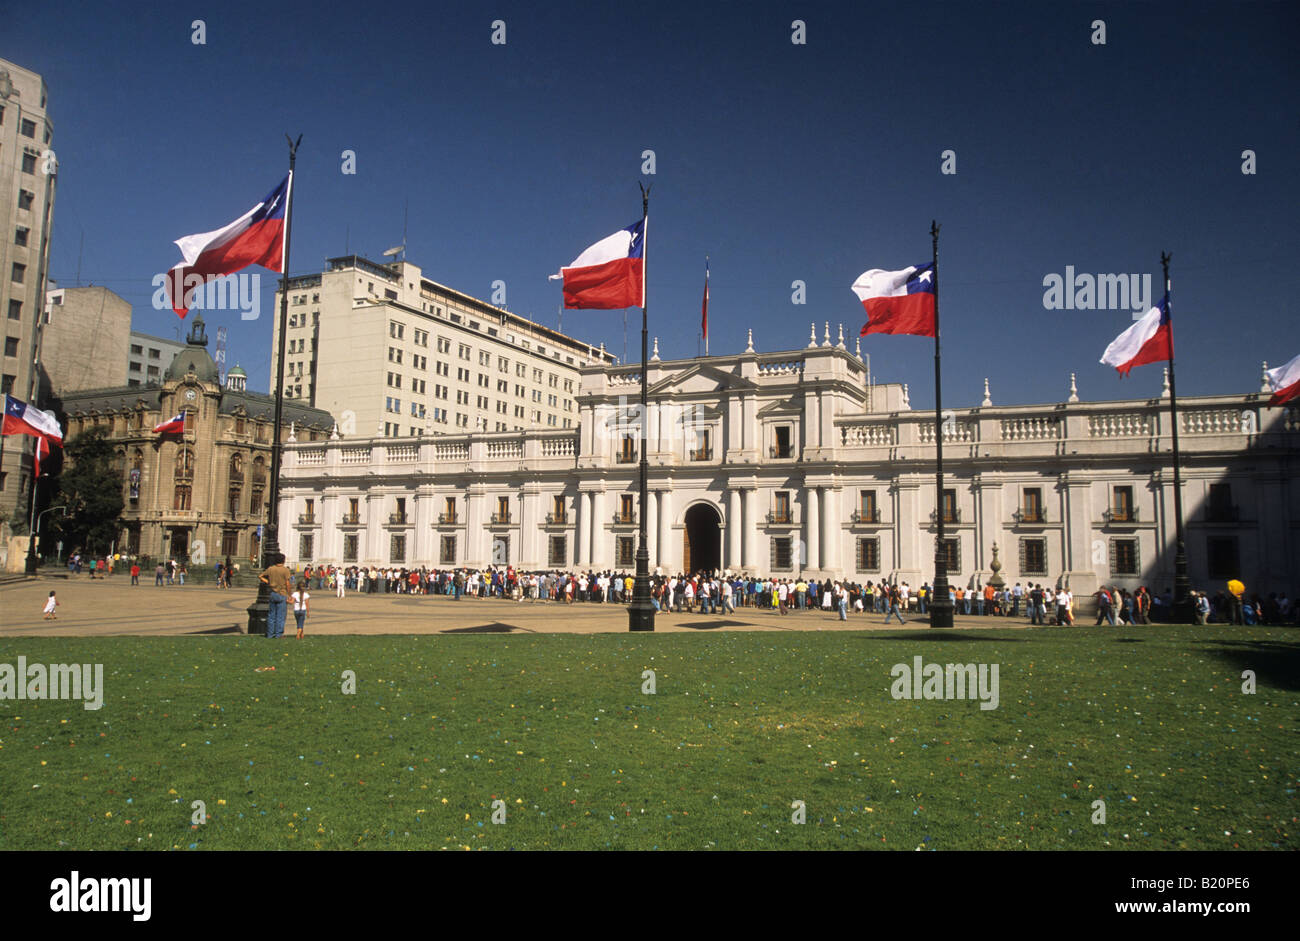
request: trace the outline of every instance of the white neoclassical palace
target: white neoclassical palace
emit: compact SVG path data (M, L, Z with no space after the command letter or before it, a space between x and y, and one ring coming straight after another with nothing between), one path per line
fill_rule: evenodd
M651 566L670 572L712 568L920 583L933 577L937 514L944 513L949 577L957 585L988 579L995 543L1004 580L1067 584L1079 595L1106 583L1163 590L1173 584L1174 538L1170 421L1167 397L1082 403L1074 392L1056 404L999 407L990 403L951 410L944 420L945 493L936 496L934 412L910 410L907 385L873 385L867 363L826 331L822 341L794 351L728 355L649 363L647 433L650 496L647 521ZM632 569L637 535L640 366L593 364L582 367L577 429L301 442L286 447L280 538L290 562L439 567L509 564L522 569ZM1192 584L1212 587L1239 576L1251 591L1294 590L1300 550L1300 410L1266 407L1267 392L1179 399L1186 542Z

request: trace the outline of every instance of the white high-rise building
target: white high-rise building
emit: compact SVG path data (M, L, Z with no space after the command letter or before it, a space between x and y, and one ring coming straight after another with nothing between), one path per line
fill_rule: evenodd
M289 287L285 394L335 414L344 435L390 437L573 428L577 426L577 397L583 365L614 363L614 356L551 329L425 278L418 267L403 260L381 265L354 255L331 259L324 273L292 278ZM280 296L276 293L273 343L278 347ZM276 360L273 355L268 387L274 392Z

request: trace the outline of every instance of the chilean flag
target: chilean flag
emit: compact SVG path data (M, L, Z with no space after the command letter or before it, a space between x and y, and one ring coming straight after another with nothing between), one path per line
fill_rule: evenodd
M183 411L172 418L157 425L153 428L153 433L158 434L184 434L185 411Z
M238 219L218 230L184 237L175 241L185 259L170 270L165 285L175 313L184 319L194 291L209 278L235 273L254 263L276 272L283 272L284 238L286 231L286 210L291 190L292 172L266 196L267 197Z
M562 267L558 274L550 276L550 280L563 280L564 304L565 308L608 309L644 306L644 255L646 222L646 218L607 237L592 245L579 255L570 266Z
M37 438L34 459L34 475L37 479L42 475L40 470L42 459L50 454L49 441L49 437L45 435L39 435Z
M708 258L706 255L706 274L702 304L702 335L707 342L708 336L708 316L709 294L709 269Z
M1274 390L1273 394L1267 404L1271 406L1281 405L1300 396L1300 354L1283 366L1268 370L1267 375L1269 381Z
M868 322L863 326L860 335L865 336L871 333L920 335L934 337L936 333L936 299L934 279L934 264L930 263L897 271L874 269L863 272L851 287L860 300L868 315Z
M3 422L0 434L6 435L23 434L33 435L39 438L46 437L62 446L63 434L57 421L50 413L44 412L6 393L5 397Z
M1173 361L1173 346L1168 293L1160 303L1114 340L1106 349L1100 361L1102 364L1114 366L1121 376L1126 376L1133 367L1163 360Z

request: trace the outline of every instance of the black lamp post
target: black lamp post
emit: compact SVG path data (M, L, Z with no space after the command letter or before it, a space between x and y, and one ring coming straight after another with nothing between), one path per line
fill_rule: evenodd
M629 631L654 631L655 611L651 596L648 562L647 522L648 516L648 458L647 454L648 436L647 394L648 346L646 267L648 263L648 237L643 250L642 365L640 399L640 444L639 489L640 509L638 521L639 535L633 591L629 612ZM645 224L648 213L648 187L641 185L643 200L643 218L642 233L646 232Z
M293 177L297 149L302 139L301 133L296 141L285 135L289 143L289 183L285 211L285 239L282 271L280 317L278 332L276 380L270 485L265 536L259 543L263 561L273 564L279 552L278 531L278 509L282 452L282 424L287 322L288 290L290 263L290 236L292 227ZM257 597L247 610L247 632L251 635L266 635L270 592L268 584L259 579Z

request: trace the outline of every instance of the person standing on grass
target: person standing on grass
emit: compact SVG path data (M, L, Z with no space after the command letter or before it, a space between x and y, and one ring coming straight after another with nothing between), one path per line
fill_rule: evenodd
M294 612L296 623L296 639L304 639L304 622L309 613L309 596L306 578L298 580L297 589L291 596L294 607Z
M52 589L49 593L43 612L43 619L49 620L57 618L55 610L59 603L56 597L56 592Z

